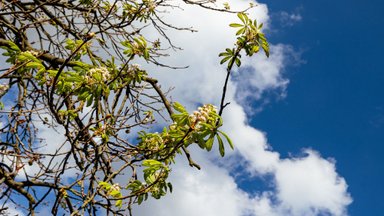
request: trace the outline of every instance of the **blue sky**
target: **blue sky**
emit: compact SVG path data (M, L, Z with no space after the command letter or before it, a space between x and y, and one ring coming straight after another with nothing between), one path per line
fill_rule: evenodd
M272 25L277 31L270 33L270 40L274 43L282 43L291 44L295 50L303 52L301 57L306 63L297 66L289 67L285 70L285 74L290 80L287 90L287 97L269 104L259 113L252 118L252 125L267 132L268 139L274 149L284 155L300 153L300 148L309 147L319 150L323 157L331 157L335 159L338 173L345 178L349 186L349 190L354 200L348 209L349 214L353 216L366 215L382 215L382 195L384 191L384 174L382 166L384 159L382 155L384 151L384 73L383 69L384 31L383 27L384 17L384 2L372 0L366 1L302 1L294 0L288 1L276 0L274 1L265 1L268 5L272 18ZM281 11L300 15L302 19L290 26L284 25L279 20Z

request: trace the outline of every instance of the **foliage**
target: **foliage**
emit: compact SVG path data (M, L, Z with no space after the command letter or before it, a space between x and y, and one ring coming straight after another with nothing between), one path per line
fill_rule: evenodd
M144 67L137 64L140 60L145 63L173 68L158 61L158 57L166 55L167 48L175 48L162 28L166 27L178 30L193 30L176 27L162 20L159 14L174 7L171 1L143 0L117 0L113 1L93 0L68 1L52 0L16 1L7 0L0 2L0 48L5 59L0 70L0 137L1 141L0 156L0 183L5 190L0 199L4 203L14 203L33 215L47 205L53 214L96 215L100 211L107 214L126 215L134 204L140 204L151 196L157 200L173 189L171 183L167 180L176 156L184 154L190 166L200 169L188 151L188 147L195 145L206 151L211 151L216 143L221 156L225 155L225 144L234 149L231 139L219 128L224 124L221 115L225 107L225 95L229 76L234 63L240 67L240 52L244 51L250 57L261 48L269 55L269 47L264 35L261 31L262 25L250 20L245 12L237 13L242 24L233 23L229 25L238 29L236 47L219 54L223 57L221 64L227 62L227 78L223 88L221 104L218 108L211 104L203 105L191 113L179 103L168 101L167 92L161 89L156 79L151 77ZM207 9L231 13L229 4L225 3L222 8L214 7L209 1L183 1L189 4L195 4ZM158 31L159 39L152 41L145 37L144 30L150 27ZM156 119L168 112L168 124L160 132ZM57 134L60 141L40 139L41 131ZM168 41L168 45L162 45L159 41Z

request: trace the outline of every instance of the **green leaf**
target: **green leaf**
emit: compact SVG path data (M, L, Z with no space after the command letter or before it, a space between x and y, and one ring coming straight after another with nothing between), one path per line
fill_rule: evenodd
M138 198L138 205L139 205L143 202L144 198L144 196L143 195L139 195Z
M86 106L88 107L92 105L93 103L94 96L92 94L88 96L90 97L87 98L87 102Z
M243 25L241 24L236 23L232 23L228 26L236 28L239 27L243 27Z
M227 134L222 131L217 130L219 131L218 132L222 134L226 139L232 150L233 148L234 150L234 146L232 142L232 141Z
M86 100L87 96L88 98L90 94L88 91L86 91L82 92L82 93L78 95L78 99L83 101Z
M219 54L219 57L226 56L230 56L231 54L227 52L223 52Z
M221 156L223 157L225 154L225 150L223 142L221 137L217 134L216 136L218 141L219 147L219 151Z
M208 139L205 144L206 149L209 151L211 150L213 145L214 139L215 138L211 135Z
M233 55L234 53L234 51L232 49L226 48L226 50L229 54Z
M259 51L260 47L258 45L254 45L252 48L253 53L257 53Z
M237 59L236 57L235 62L238 68L239 66L240 68L241 62L239 58L238 57Z
M269 44L267 43L262 43L261 45L267 57L269 57L269 53L270 55L269 50Z
M34 68L38 69L42 67L45 67L39 62L29 62L26 64L26 68Z
M171 183L169 181L167 184L170 191L172 194L173 188L173 187Z
M115 204L116 207L121 208L122 206L122 200L120 199L121 200L117 200Z
M121 195L120 191L116 190L114 190L110 192L110 196L117 198L121 196Z
M229 60L229 59L233 57L230 56L228 56L224 58L220 61L220 64L222 64Z
M187 112L187 111L180 103L176 102L174 102L173 107L175 110L181 113Z
M197 139L197 143L201 149L204 149L205 145L204 139L200 136L198 136Z
M235 58L231 58L228 64L228 67L233 65L234 59Z
M246 30L246 28L242 28L240 29L236 32L236 36L237 35L243 34Z
M99 182L99 186L104 189L107 190L108 190L112 187L111 186L109 183L105 182L101 181L103 182Z
M144 160L142 164L142 165L147 167L156 166L162 166L162 163L156 160L148 159L149 160Z
M269 57L269 45L265 36L263 33L259 33L258 35L260 39L261 43L261 47L262 47L267 57Z
M20 52L21 51L19 47L14 43L11 41L8 40L6 41L9 46L10 49L14 51Z
M245 16L247 16L243 13L238 13L237 15L240 20L245 24L246 24L246 20Z
M257 26L257 22L258 21L254 20L253 25L256 29Z

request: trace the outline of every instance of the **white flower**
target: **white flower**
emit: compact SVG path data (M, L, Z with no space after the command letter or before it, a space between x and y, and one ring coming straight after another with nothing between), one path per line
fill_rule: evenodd
M8 91L9 87L9 85L5 84L0 84L0 97L1 97Z
M102 81L105 82L109 80L111 76L109 70L107 68L103 67L98 67L100 68L93 68L89 70L87 75L86 80L90 80L94 79L94 75L98 74L101 75Z
M116 183L112 185L110 189L110 192L115 191L120 191L121 188L120 187L118 183Z

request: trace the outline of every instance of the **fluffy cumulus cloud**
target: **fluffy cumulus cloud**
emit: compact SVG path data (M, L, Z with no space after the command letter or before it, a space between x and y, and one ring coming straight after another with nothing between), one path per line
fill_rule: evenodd
M151 215L155 214L158 216L181 215L187 216L204 215L214 215L231 216L245 213L248 207L247 203L242 202L248 200L248 195L244 192L238 189L236 183L226 170L218 167L203 157L198 158L204 167L200 172L192 169L185 169L185 163L178 161L177 165L173 168L173 172L171 179L174 185L174 192L159 200L151 200L141 206L137 211L138 215Z
M277 195L278 200L281 201L281 205L293 215L316 215L326 211L334 215L343 215L346 213L343 207L347 205L351 202L351 198L346 193L347 185L344 179L339 176L335 171L335 165L332 161L321 158L319 154L310 150L306 150L306 157L281 160L275 174L276 179Z
M267 59L261 55L250 58L243 58L243 70L236 71L229 84L228 99L231 103L224 112L225 129L236 144L236 151L227 151L227 156L223 159L195 150L193 155L203 168L200 172L187 166L187 161L180 159L173 169L173 173L170 180L174 185L174 192L161 200L151 200L134 209L138 215L205 215L209 216L220 215L240 216L245 215L259 215L278 216L283 215L302 216L329 215L340 216L347 215L346 207L353 201L347 190L347 183L336 171L335 160L322 158L320 154L313 150L305 150L301 157L282 158L278 152L272 150L264 133L248 124L249 119L247 101L262 99L265 92L276 91L284 97L289 80L283 76L284 69L291 60L297 60L293 50L289 45L278 44L271 46L271 57ZM202 10L196 7L182 6L185 10L175 11L165 16L168 21L183 26L187 23L197 29L197 33L169 31L169 35L176 45L182 45L183 50L175 53L166 61L172 65L189 65L188 70L172 71L160 67L152 75L158 77L161 81L163 88L174 87L172 98L185 104L192 110L199 103L211 103L218 104L225 75L224 68L218 66L217 54L234 43L234 33L227 24L236 21L236 16ZM249 178L271 176L270 187L262 191L252 193L241 187L234 174L236 168L235 164L243 164ZM250 14L261 22L270 23L267 6L262 3ZM245 8L250 2L248 1L230 1L232 8ZM301 17L293 16L294 21L300 21Z

